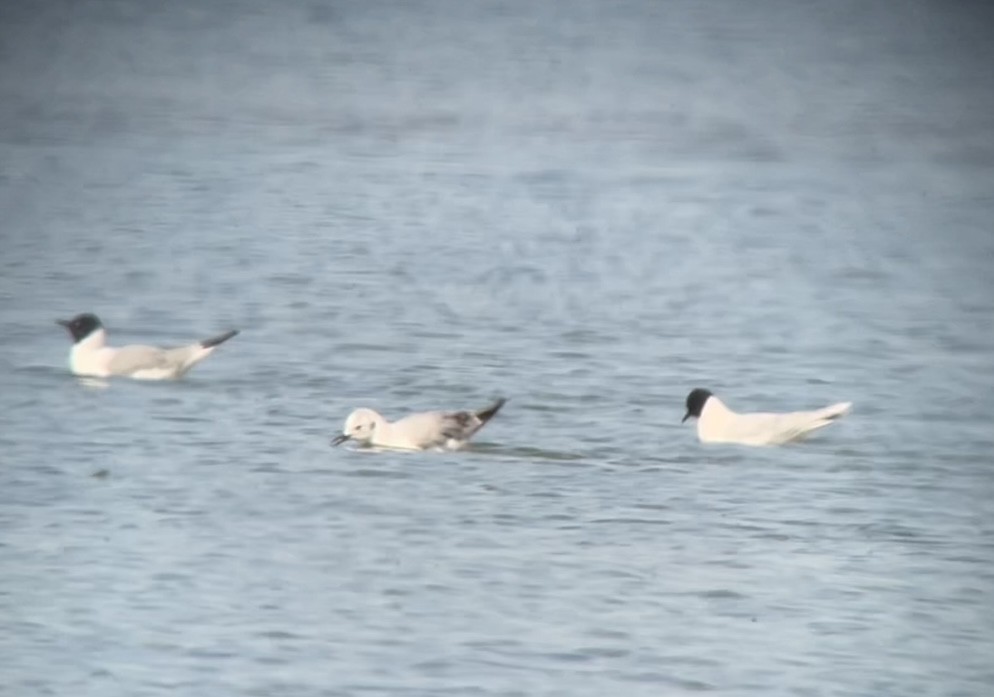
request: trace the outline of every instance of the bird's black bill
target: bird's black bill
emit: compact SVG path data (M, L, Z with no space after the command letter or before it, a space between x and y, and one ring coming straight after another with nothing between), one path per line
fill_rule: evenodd
M59 319L55 321L56 324L66 328L69 328L71 324L70 320Z
M691 413L689 412L688 411L682 419L681 422L682 423L686 422L687 419L691 417Z
M340 434L331 440L331 446L338 446L350 439L350 436L346 434Z

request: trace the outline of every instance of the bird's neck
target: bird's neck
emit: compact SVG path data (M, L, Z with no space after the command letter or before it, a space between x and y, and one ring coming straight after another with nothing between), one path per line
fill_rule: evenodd
M384 418L378 415L375 418L375 428L373 432L373 443L378 444L389 443L391 438L392 425Z
M106 367L108 355L114 353L105 347L106 334L103 328L93 332L84 339L74 344L70 354L70 368L73 373L81 375L106 376Z
M698 421L697 427L698 433L702 440L711 440L720 436L728 425L737 415L715 396L711 396L705 404Z
M734 412L730 409L718 398L712 395L707 401L702 412L701 418L710 417L719 417L727 415L734 415Z
M74 345L73 352L86 353L98 350L104 348L106 341L106 332L102 327L92 332L85 338Z

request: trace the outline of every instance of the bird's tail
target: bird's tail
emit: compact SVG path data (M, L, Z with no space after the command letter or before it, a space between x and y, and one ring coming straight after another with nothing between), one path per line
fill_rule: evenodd
M479 411L475 412L475 416L480 420L482 424L486 424L489 420L493 418L507 401L505 398L499 398L491 405Z
M203 340L200 342L200 346L205 349L213 348L223 343L238 334L240 330L231 330L208 339Z

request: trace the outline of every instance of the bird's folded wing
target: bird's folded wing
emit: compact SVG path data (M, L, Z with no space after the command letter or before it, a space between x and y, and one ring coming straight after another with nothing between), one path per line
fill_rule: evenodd
M725 423L722 436L729 441L751 444L763 444L778 441L784 432L792 427L792 424L786 421L783 415L771 413L754 413L750 414L737 414Z
M115 375L128 375L142 370L163 369L170 367L169 352L150 346L133 345L117 348L108 365L110 372Z
M764 413L736 414L724 424L721 435L723 440L755 445L782 444L803 438L807 434L829 424L846 413L851 405L843 403L817 410L788 413Z
M467 440L482 426L483 422L473 413L466 411L454 412L441 414L441 433L447 439L459 441L463 441Z
M812 431L823 428L846 413L849 408L850 404L837 404L823 409L779 415L777 427L779 434L775 439L779 442L789 442L801 438Z

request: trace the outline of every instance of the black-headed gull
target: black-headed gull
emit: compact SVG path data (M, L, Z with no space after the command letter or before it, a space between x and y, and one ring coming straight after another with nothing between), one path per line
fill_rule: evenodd
M687 412L682 421L692 417L697 417L697 433L700 441L706 443L734 443L757 446L782 444L802 439L811 432L828 425L848 412L852 406L851 402L838 403L816 410L785 413L735 413L707 389L697 388L690 392L686 399Z
M193 344L175 348L160 348L143 345L131 345L114 348L106 345L107 334L99 318L91 313L83 313L69 320L57 320L57 323L67 328L74 341L70 356L70 370L77 375L99 377L119 376L147 380L164 380L181 378L195 365L210 355L217 346L239 333L236 329Z

